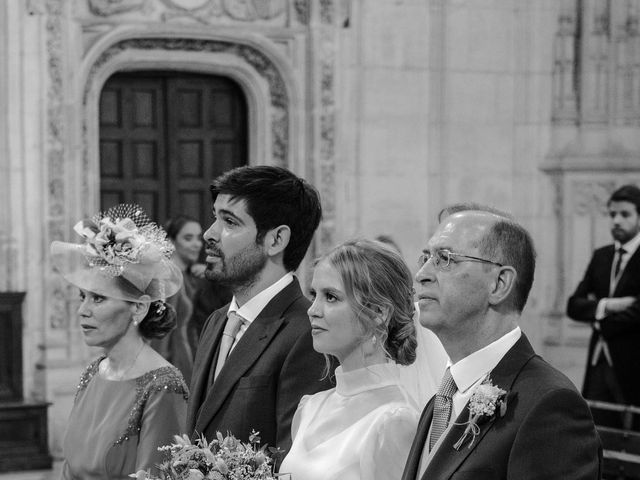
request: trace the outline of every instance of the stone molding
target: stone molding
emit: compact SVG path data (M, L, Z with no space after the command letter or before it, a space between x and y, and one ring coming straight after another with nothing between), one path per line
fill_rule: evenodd
M310 9L309 0L152 0L120 0L116 3L112 0L84 0L84 7L91 22L109 21L118 22L122 17L157 21L165 23L178 23L193 22L204 25L225 24L239 22L247 24L253 23L284 26L306 25L309 21Z
M635 2L612 2L610 6L605 2L577 2L573 0L562 0L558 17L558 26L554 43L553 92L553 123L561 124L640 125L640 91L638 87L640 80L640 70L637 60L637 52L640 47L640 5Z

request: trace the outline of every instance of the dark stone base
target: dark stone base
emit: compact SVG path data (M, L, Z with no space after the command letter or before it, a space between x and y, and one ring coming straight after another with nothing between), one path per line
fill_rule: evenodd
M0 472L24 470L47 469L51 468L52 462L48 447L47 408L49 404L45 402L0 402Z

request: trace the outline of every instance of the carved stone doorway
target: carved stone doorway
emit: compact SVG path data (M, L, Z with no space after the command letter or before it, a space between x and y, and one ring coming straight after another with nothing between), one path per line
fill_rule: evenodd
M144 71L138 72L116 73L108 79L101 93L99 109L100 203L101 210L122 202L140 204L152 218L161 223L171 217L181 213L193 216L206 228L210 222L210 202L208 186L212 179L224 171L248 163L247 126L247 105L243 92L233 80L220 76L176 72Z

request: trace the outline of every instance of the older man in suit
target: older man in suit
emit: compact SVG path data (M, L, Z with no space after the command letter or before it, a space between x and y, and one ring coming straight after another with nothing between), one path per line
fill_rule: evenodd
M638 351L640 339L640 189L634 185L625 185L616 190L611 196L607 204L611 223L611 233L615 243L598 249L594 252L583 279L568 301L567 312L572 319L590 323L593 331L588 352L586 373L582 392L586 398L617 403L640 405L640 384L637 379L640 368L640 355ZM619 414L596 411L594 415L598 423L620 428L622 420Z
M233 297L230 304L213 313L205 323L196 354L187 415L187 431L193 435L203 434L209 439L214 438L216 432L229 433L246 442L252 430L259 431L262 443L287 451L291 443L291 420L301 397L331 387L325 376L325 358L313 350L309 319L307 313L310 303L305 297L293 272L301 263L321 218L321 208L318 193L311 185L282 168L266 166L250 166L232 170L217 178L211 186L214 221L204 235L206 246L207 277L230 287Z
M403 475L403 480L487 479L596 480L600 478L601 447L588 406L571 382L537 355L518 325L520 314L525 305L533 280L535 265L535 253L531 239L526 230L504 214L476 209L445 215L423 251L421 267L416 276L421 324L437 334L451 359L438 392L424 409Z

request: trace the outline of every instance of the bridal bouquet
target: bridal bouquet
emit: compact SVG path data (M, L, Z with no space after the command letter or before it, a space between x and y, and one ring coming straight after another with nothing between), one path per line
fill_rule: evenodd
M259 440L258 433L253 431L249 438L249 443L243 443L231 435L225 437L219 432L214 440L208 442L202 435L193 445L186 434L174 436L174 444L158 448L166 453L169 458L159 466L160 476L154 476L148 471L141 470L128 476L137 480L276 480L279 476L272 472L271 459L265 452L266 446L258 448Z

